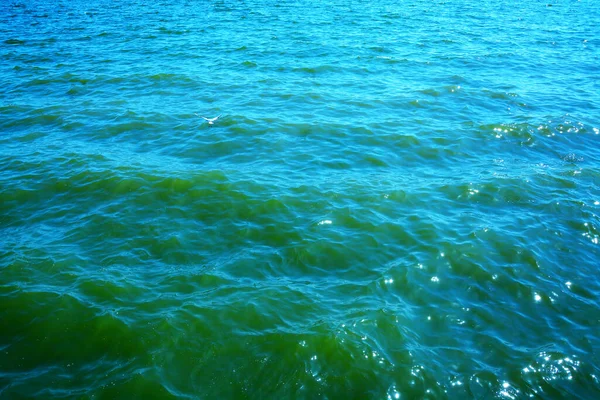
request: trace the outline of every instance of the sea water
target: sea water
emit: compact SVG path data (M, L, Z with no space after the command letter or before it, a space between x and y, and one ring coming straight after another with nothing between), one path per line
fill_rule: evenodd
M59 1L3 0L0 11L0 399L156 399L197 398L448 399L600 398L600 243L600 5L596 1L387 0ZM201 119L222 115L213 125Z

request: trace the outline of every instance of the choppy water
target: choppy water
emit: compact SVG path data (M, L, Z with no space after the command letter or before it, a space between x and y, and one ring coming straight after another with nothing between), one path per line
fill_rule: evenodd
M338 1L199 1L195 2L7 1L0 3L0 398L162 399L175 398L403 398L494 399L600 397L599 239L600 235L600 6L595 1ZM223 117L212 126L194 114Z

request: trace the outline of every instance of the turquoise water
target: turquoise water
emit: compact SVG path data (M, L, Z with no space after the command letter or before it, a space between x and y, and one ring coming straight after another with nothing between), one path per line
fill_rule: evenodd
M395 399L443 399L600 398L600 277L598 273L600 229L600 5L593 1L339 1L33 1L6 0L0 8L0 399L352 398ZM221 118L211 126L194 114Z

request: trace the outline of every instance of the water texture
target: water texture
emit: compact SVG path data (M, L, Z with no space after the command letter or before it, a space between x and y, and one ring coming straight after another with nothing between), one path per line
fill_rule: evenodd
M5 1L0 4L0 399L264 399L425 399L600 399L600 217L600 5L593 0L527 1L303 1ZM195 114L221 118L211 126Z

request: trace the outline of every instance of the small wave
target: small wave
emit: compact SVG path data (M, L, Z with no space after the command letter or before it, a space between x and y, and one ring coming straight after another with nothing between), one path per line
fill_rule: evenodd
M394 58L390 56L377 56L376 58L385 64L392 65L406 63L408 62L408 60L404 58L402 59Z
M423 89L419 91L421 93L430 96L435 97L439 97L441 94L442 93L438 90L431 88L427 88L429 89Z
M535 145L539 139L540 135L544 133L543 130L528 123L513 123L505 124L499 123L501 124L493 124L483 125L479 127L482 132L493 135L497 139L505 138L517 140L520 145L531 146Z
M149 128L153 128L155 125L147 122L141 121L132 121L130 122L126 122L122 123L114 124L107 126L106 131L109 135L118 135L124 133L128 133L136 131L142 131Z
M190 83L194 82L194 80L185 75L178 74L162 73L158 73L160 74L156 74L147 76L148 79L152 81L166 81L171 82Z
M584 161L584 157L578 155L574 153L569 153L565 155L562 155L560 158L564 161L570 163L574 163L572 164L578 163Z
M327 65L321 65L323 66L311 67L297 67L292 69L293 72L299 72L308 74L313 75L326 73L330 72L334 72L339 69L338 68L333 66Z
M27 115L20 118L14 118L1 125L7 128L24 128L38 125L47 126L51 125L62 126L65 122L65 120L62 111L50 108L51 109L42 109L27 113Z
M492 99L511 100L512 100L519 97L517 93L511 92L500 91L484 90L483 92Z
M554 396L558 395L566 397L578 397L582 394L580 390L573 390L571 382L575 381L580 382L584 382L589 380L590 366L583 363L575 356L571 356L555 351L541 351L526 365L521 370L520 378L527 383L528 392L536 396ZM591 386L584 390L590 394L594 391Z
M158 29L161 34L172 35L183 35L189 33L190 31L186 29L186 30L169 29L169 28L162 27Z

